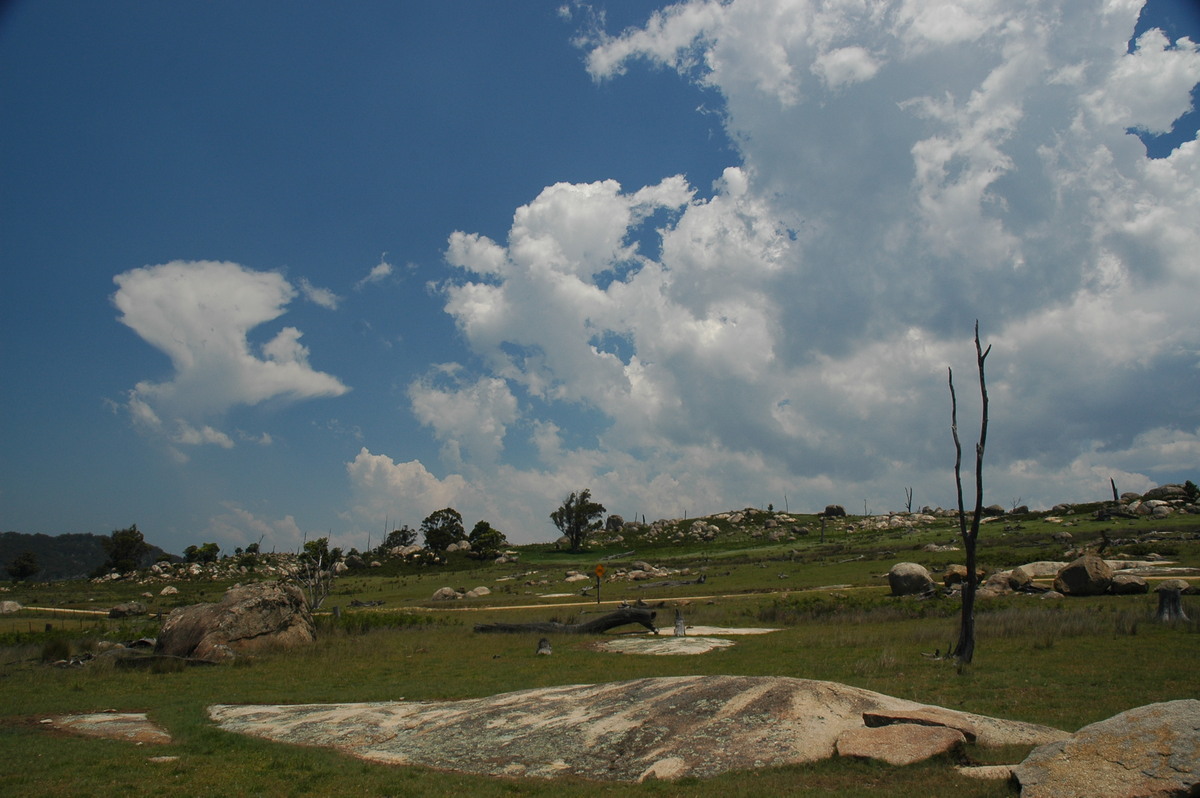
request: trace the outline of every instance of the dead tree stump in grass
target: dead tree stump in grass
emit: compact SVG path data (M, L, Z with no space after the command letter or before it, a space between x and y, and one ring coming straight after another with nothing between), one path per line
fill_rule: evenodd
M1189 620L1184 611L1182 605L1181 597L1184 586L1177 583L1183 580L1168 580L1156 588L1159 600L1155 619L1162 622L1185 621Z

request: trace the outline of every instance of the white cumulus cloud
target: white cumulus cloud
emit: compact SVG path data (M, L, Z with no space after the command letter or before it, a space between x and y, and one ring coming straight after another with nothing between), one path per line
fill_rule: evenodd
M1110 474L1135 490L1186 466L1200 418L1193 402L1200 368L1200 322L1192 307L1200 282L1200 148L1189 142L1164 159L1150 160L1129 127L1161 132L1190 107L1190 90L1200 78L1200 53L1192 42L1148 31L1127 51L1140 4L1033 0L874 3L692 0L653 13L642 27L590 34L586 68L598 79L617 79L645 60L721 92L727 131L741 158L707 194L678 177L630 191L613 181L551 185L517 212L504 242L462 230L451 235L445 258L458 271L445 290L446 308L483 368L456 374L453 390L418 384L409 392L416 413L444 442L474 440L445 456L482 493L529 490L552 474L561 487L587 485L616 512L697 512L767 501L818 510L827 501L894 509L905 486L916 486L916 503L950 504L947 366L955 369L963 428L972 411L974 319L994 349L988 361L993 423L986 465L997 502L1053 503L1102 497ZM523 443L537 464L505 463L501 443ZM530 492L526 504L548 501L543 492Z
M249 340L250 331L281 316L297 291L278 273L254 271L230 262L175 262L131 270L113 278L119 289L111 299L121 313L120 321L170 358L175 372L167 382L141 381L131 392L127 407L142 428L163 432L174 443L189 445L210 443L225 447L233 446L232 438L207 423L237 405L255 405L270 399L304 399L339 396L349 389L335 377L310 367L308 349L300 343L301 331L286 326L259 347Z

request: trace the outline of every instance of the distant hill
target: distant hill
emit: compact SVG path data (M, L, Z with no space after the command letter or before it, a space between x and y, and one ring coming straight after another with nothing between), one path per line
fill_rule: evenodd
M31 552L35 556L40 569L29 581L49 581L89 577L107 561L107 555L101 541L110 536L87 533L73 533L54 536L42 534L29 534L9 531L0 533L0 581L7 581L9 577L6 567L24 552ZM167 552L151 544L150 550L140 564L147 568Z

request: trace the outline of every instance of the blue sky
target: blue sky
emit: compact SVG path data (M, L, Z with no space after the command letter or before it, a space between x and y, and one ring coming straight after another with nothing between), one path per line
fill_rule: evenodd
M548 516L567 492L586 486L612 512L655 519L769 504L809 512L840 502L852 512L902 510L908 486L918 506L953 502L946 367L955 368L964 431L975 426L971 326L977 317L987 343L992 416L985 475L990 503L1039 505L1104 498L1110 476L1125 491L1196 477L1200 460L1200 224L1200 162L1192 91L1200 80L1200 15L1194 2L967 2L687 2L653 11L647 3L74 3L42 0L9 4L0 15L0 529L44 533L105 532L136 522L153 543L175 551L197 542L295 549L303 538L328 534L347 548L448 505L525 543L556 537Z

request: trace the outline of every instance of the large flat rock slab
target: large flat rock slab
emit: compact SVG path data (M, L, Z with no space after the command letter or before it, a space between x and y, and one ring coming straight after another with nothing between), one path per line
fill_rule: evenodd
M107 738L143 744L167 744L173 741L168 731L150 720L145 713L121 712L101 712L85 714L61 715L45 719L43 722L58 729L86 736Z
M864 713L895 716L928 710L921 718L942 717L954 721L954 728L971 728L982 745L1065 739L1066 731L938 708L831 682L779 677L683 676L525 690L485 698L442 702L397 702L318 705L214 705L208 715L223 729L286 743L336 747L362 759L395 764L415 764L477 774L540 777L568 775L603 781L635 782L648 778L711 777L727 771L808 762L834 756L839 738L848 731L865 728Z
M626 637L595 643L592 648L601 651L630 654L659 655L695 655L733 646L733 642L722 638L691 636L668 636L653 636Z

